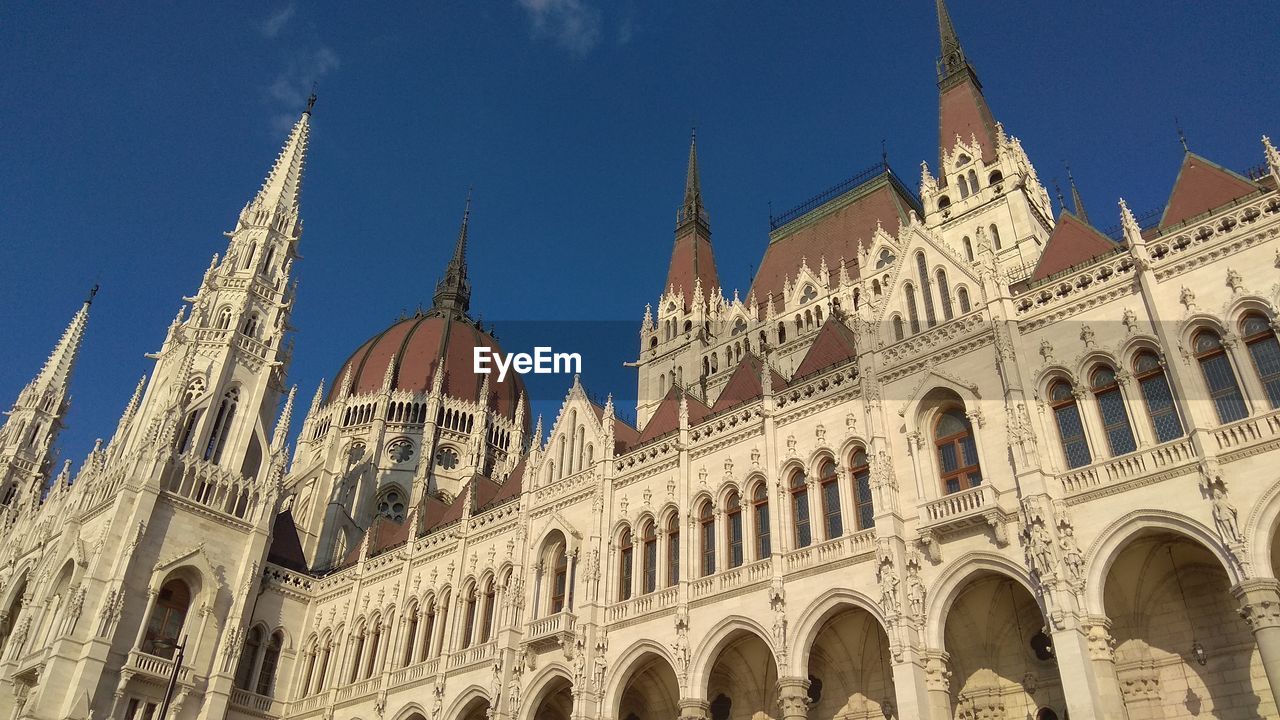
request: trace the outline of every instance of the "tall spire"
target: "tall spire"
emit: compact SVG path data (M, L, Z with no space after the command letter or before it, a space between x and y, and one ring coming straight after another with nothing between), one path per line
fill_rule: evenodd
M689 224L697 222L709 229L709 218L702 201L696 143L696 128L692 128L691 137L687 164L685 190L681 207L677 215L677 231Z
M940 92L940 171L945 170L945 158L958 140L968 143L976 140L981 150L982 160L988 163L994 160L998 140L995 121L982 93L982 86L960 43L944 0L936 0L940 41L940 55L937 61L938 85Z
M939 29L940 43L940 54L938 62L938 74L940 83L965 71L969 72L976 82L976 75L966 59L944 0L936 0L936 5Z
M281 209L294 212L298 210L302 179L309 140L309 123L315 99L314 93L308 100L307 107L293 127L281 151L252 204L260 206L270 210Z
M1083 221L1087 224L1089 222L1087 213L1085 209L1069 165L1065 165L1071 190L1074 210L1075 214Z
M36 378L29 387L42 395L49 390L62 388L68 385L87 325L89 310L98 288L95 284L81 307L73 317Z
M469 190L453 255L442 278L437 284L430 314L458 319L466 318L469 307L471 288L467 276L466 255L471 197L471 191Z

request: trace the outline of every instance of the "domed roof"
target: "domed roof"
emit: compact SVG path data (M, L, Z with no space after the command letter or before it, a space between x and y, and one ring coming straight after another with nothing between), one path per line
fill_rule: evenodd
M427 393L431 389L437 372L444 371L442 387L445 395L465 401L478 402L485 375L474 373L474 347L487 347L500 352L500 347L492 337L464 317L443 316L433 313L400 320L361 345L341 367L334 380L329 397L330 402L337 399L347 372L351 373L351 394L376 392L381 389L390 363L396 361L392 389ZM490 374L488 406L507 418L527 427L530 409L526 403L522 418L514 417L525 388L519 375L512 371L500 382L496 372Z

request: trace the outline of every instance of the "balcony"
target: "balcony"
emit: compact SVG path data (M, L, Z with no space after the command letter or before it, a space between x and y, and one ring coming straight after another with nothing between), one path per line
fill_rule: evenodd
M380 687L381 675L373 675L375 676L338 688L336 695L336 702L343 702L352 699L374 694Z
M495 655L495 643L491 641L486 643L467 648L455 653L449 657L448 667L450 671L490 662Z
M875 540L874 529L868 529L795 550L786 555L786 572L795 572L813 566L827 566L833 563L874 552L874 544Z
M1219 452L1233 451L1280 436L1280 409L1261 416L1248 418L1218 428L1209 432Z
M528 626L527 636L529 644L536 650L540 651L562 646L566 643L572 642L576 620L574 615L568 609L548 616L531 621Z
M136 674L161 684L167 684L172 676L174 668L173 660L160 657L135 649L130 651L126 666L130 670ZM178 672L178 682L183 685L191 686L193 682L193 673L190 667L183 665Z
M1064 493L1068 496L1076 495L1194 462L1196 458L1194 446L1189 438L1181 438L1151 448L1109 459L1063 473L1058 476Z
M283 715L283 704L276 701L272 698L238 688L233 688L230 699L231 705L237 709L248 712L252 714L278 716Z
M921 507L921 522L924 527L933 531L941 531L956 530L972 526L988 524L987 514L997 510L994 488L988 484L983 484L976 487L949 494L935 500L926 501Z
M609 607L606 614L606 620L611 623L662 610L675 605L678 597L677 588L672 587L644 594L632 599L616 603Z
M439 658L437 657L395 670L390 674L388 686L392 688L411 683L437 674L439 666Z
M699 598L727 591L743 585L748 585L767 580L771 577L772 569L772 558L766 558L752 563L725 570L707 577L701 578L693 582L690 587L690 598L695 600Z

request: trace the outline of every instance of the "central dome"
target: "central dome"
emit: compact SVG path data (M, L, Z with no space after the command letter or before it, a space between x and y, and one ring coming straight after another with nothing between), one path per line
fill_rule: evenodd
M445 395L470 402L480 402L480 394L486 375L474 373L474 348L485 347L499 353L502 349L492 337L467 319L429 314L400 320L361 345L342 366L335 379L329 397L330 401L337 400L347 373L351 376L350 393L354 395L380 392L390 363L396 362L391 389L418 392L430 392L438 372L444 372L442 388ZM530 411L526 402L521 419L515 416L525 389L518 373L509 372L503 381L499 381L496 372L489 375L489 395L484 404L502 416L527 428Z

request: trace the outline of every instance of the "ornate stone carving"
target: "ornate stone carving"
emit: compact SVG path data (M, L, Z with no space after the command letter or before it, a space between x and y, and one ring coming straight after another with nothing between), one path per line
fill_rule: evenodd
M918 627L923 626L925 611L926 589L920 574L922 559L918 552L913 551L908 554L907 565L906 597L909 614Z

